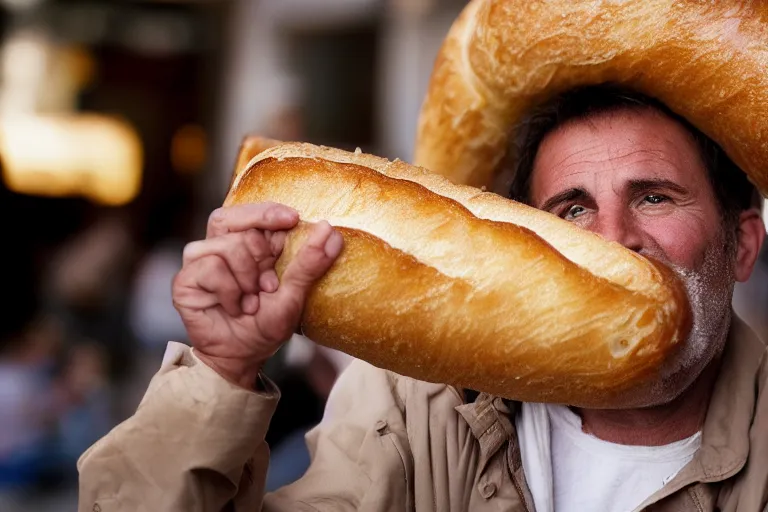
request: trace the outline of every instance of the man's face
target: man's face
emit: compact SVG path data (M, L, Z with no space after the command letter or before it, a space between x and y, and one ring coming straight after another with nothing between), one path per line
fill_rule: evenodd
M637 112L627 111L574 122L565 126L546 137L542 143L535 162L532 178L531 197L534 206L548 211L635 251L695 271L702 265L707 249L722 238L722 222L716 199L694 141L678 123L652 111Z
M654 111L632 111L628 110L571 122L551 133L543 140L534 164L530 194L533 206L550 212L641 254L651 256L676 270L687 286L694 316L694 328L679 358L663 370L663 388L680 390L688 386L722 348L729 323L732 292L734 283L734 255L726 247L727 238L716 198L695 143L686 130L675 121ZM649 402L660 403L673 397L649 397ZM660 389L651 393L665 394L665 390Z

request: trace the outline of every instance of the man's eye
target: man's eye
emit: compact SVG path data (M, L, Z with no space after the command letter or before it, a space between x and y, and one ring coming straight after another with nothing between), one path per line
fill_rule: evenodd
M668 200L666 196L654 194L652 195L647 195L644 199L647 203L652 204L659 204L664 202Z
M566 210L564 217L566 219L571 219L576 218L586 212L586 208L580 205L574 205Z

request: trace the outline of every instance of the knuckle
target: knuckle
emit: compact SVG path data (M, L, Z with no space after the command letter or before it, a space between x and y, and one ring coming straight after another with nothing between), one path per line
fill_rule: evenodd
M280 213L280 206L275 203L264 203L260 205L261 207L261 214L262 218L266 223L270 223L277 219Z
M215 228L220 226L225 223L227 215L226 213L226 209L222 207L223 208L218 208L213 211L209 216L208 223L209 227Z
M183 307L183 303L187 300L194 291L186 281L186 277L183 271L175 275L171 283L172 301L174 307L178 310Z
M300 256L297 260L300 264L302 268L307 270L312 271L319 266L321 266L328 258L322 246L308 245L301 251Z
M245 244L250 247L254 247L258 245L262 237L255 229L251 229L242 233L241 236L242 239Z
M295 213L293 209L284 204L269 201L267 202L261 203L262 213L266 221L271 222L278 220L284 220L286 215L289 215Z
M201 241L194 241L196 242L191 242L185 245L182 254L183 262L186 266L190 260L194 258L195 255L199 253L199 249L201 246Z
M242 236L239 236L224 248L223 255L233 268L242 269L251 269L254 265L254 260L244 242Z
M249 253L258 258L266 255L265 246L265 236L256 230L249 230L242 234L244 244L246 247Z
M172 297L172 303L173 307L177 310L181 310L185 307L184 302L188 298L190 294L183 291L184 290L176 289Z
M290 275L291 279L290 279L298 290L296 292L296 297L300 298L301 293L315 281L315 277L310 267L309 267L304 264L297 264L294 270Z
M183 270L175 274L171 282L171 288L174 294L178 293L179 288L180 288L183 277L182 273L185 271Z
M201 260L202 273L217 275L227 273L228 267L224 259L216 255L211 255Z

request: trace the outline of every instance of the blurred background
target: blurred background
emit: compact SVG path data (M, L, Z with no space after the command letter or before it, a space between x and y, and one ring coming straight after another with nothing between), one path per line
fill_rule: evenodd
M303 140L410 160L418 115L435 55L464 0L0 0L0 141L3 296L0 318L0 511L76 511L77 456L135 409L169 339L184 341L184 331L171 303L170 282L179 268L183 244L203 235L208 213L222 203L241 139L248 132L285 140ZM274 458L267 485L273 489L301 475L308 457L303 446L303 432L320 419L326 396L347 358L295 338L267 369L284 391L270 434ZM768 330L768 253L764 255L752 281L738 289L736 309L765 337Z

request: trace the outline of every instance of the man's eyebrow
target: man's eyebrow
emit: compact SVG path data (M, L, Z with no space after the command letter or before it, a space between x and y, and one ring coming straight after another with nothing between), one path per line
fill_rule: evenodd
M628 188L631 193L635 194L655 189L666 189L681 194L686 194L690 191L684 187L672 181L664 179L644 179L640 180L631 180Z
M572 201L578 199L590 199L591 195L585 190L581 188L572 188L561 192L553 196L545 201L540 208L542 210L549 211L557 205L561 203Z

